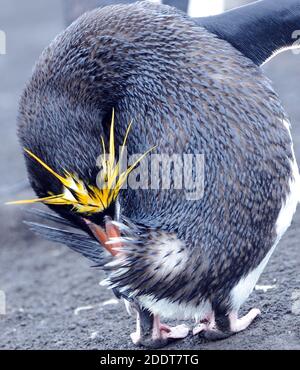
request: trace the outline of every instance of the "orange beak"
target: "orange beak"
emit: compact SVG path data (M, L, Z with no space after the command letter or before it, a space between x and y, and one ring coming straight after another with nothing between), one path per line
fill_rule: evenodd
M84 220L91 231L95 237L99 242L111 255L115 256L119 253L118 250L122 245L122 243L118 241L114 242L114 239L119 238L120 238L120 232L118 228L113 224L111 218L106 216L105 221L105 229L98 225L93 223L85 218Z

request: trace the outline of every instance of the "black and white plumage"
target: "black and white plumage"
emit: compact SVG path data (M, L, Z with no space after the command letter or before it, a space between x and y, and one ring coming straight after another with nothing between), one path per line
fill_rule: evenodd
M52 206L53 210L94 237L96 227L115 227L124 239L108 240L108 244L121 244L120 253L113 257L108 257L94 240L86 242L80 237L33 225L34 229L52 239L61 240L101 266L104 260L108 276L107 283L137 311L142 324L133 336L133 342L155 346L165 344L169 339L187 336L188 330L182 326L174 330L160 324L158 316L196 318L199 323L193 333L204 331L209 338L220 338L244 329L260 312L254 309L241 320L237 319L238 310L250 294L276 245L290 224L299 199L299 173L293 150L287 117L269 81L255 63L226 41L175 9L146 3L105 8L85 14L54 40L41 56L21 99L19 119L19 135L22 145L34 153L58 173L67 170L89 184L95 185L97 172L96 159L101 153L100 136L108 137L111 109L115 109L116 146L121 145L129 122L134 119L127 145L129 154L142 153L156 145L154 153L175 154L203 154L205 159L204 176L204 195L200 200L188 201L184 190L121 190L118 200L120 207L114 204L106 211L85 217L64 206ZM39 197L61 193L61 184L27 155L26 160L31 184Z

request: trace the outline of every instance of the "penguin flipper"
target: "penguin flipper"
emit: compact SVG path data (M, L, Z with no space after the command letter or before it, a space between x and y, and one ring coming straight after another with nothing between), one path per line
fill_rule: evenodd
M29 227L33 232L41 236L45 239L51 241L58 242L66 245L74 251L79 253L93 262L97 264L97 268L103 266L111 260L111 256L107 257L97 241L92 239L90 236L77 233L62 229L52 227L38 223L25 221L23 222L29 226Z
M287 0L282 2L270 0L262 0L224 12L224 13L214 16L199 18L195 18L196 22L220 38L228 42L257 65L260 66L268 60L278 52L299 46L293 36L295 30L299 29L300 5L299 0Z

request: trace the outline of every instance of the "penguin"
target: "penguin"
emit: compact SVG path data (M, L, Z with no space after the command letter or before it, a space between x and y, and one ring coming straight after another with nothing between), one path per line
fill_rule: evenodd
M291 46L294 41L289 37L291 28L300 21L300 0L274 4L266 0L235 11L207 19L192 19L174 8L146 2L102 8L86 13L73 23L44 50L21 97L18 118L18 135L24 151L29 180L38 198L17 203L45 203L53 212L35 211L45 222L29 222L31 229L48 239L63 243L86 257L108 274L103 284L111 288L118 298L123 299L129 312L137 317L137 327L131 338L135 345L156 348L164 346L171 341L185 338L190 333L186 325L171 327L162 323L161 318L196 319L193 334L212 340L222 339L246 329L261 312L255 307L243 317L238 316L239 310L252 291L280 239L290 225L299 200L300 176L294 153L289 120L270 82L258 66L280 48ZM147 172L154 158L172 158L176 155L171 171L176 175L168 188L123 186L143 165ZM186 173L185 179L201 181L203 192L193 199L188 198L186 188L174 185L181 172ZM182 171L173 170L186 154L194 159ZM125 152L136 159L121 171L121 160ZM251 26L248 45L241 42L248 39L248 33L240 33L243 21ZM257 6L265 9L263 13L256 13ZM265 38L258 28L268 31ZM196 166L200 155L202 166ZM54 226L47 225L48 221L55 222Z

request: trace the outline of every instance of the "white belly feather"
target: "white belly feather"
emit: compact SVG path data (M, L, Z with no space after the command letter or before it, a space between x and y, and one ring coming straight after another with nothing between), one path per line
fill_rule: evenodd
M293 146L292 144L293 159L291 164L292 170L292 177L290 180L290 190L285 203L283 205L278 217L276 224L277 239L274 245L258 267L249 273L246 277L242 278L239 282L233 289L231 293L232 305L232 309L237 311L248 297L254 288L260 276L267 264L278 243L291 224L294 215L296 211L297 205L300 200L300 178L299 171L294 152ZM290 124L286 121L282 121L289 132L290 136Z

